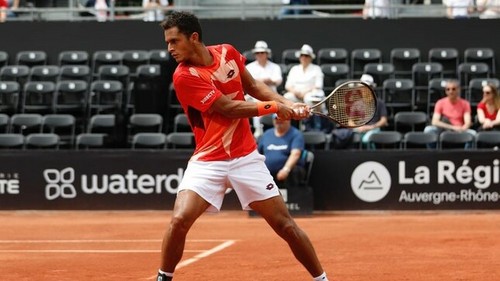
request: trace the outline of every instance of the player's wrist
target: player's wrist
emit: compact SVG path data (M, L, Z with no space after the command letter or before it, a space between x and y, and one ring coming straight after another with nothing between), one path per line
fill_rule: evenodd
M279 112L278 111L278 103L275 101L267 101L263 102L258 102L256 103L257 105L258 116L266 115Z

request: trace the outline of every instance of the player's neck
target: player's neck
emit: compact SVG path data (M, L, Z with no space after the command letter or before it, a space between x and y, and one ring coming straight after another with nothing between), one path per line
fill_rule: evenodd
M207 47L203 45L196 49L196 50L192 58L189 62L189 64L196 66L208 66L212 65L214 61L212 56L210 52Z

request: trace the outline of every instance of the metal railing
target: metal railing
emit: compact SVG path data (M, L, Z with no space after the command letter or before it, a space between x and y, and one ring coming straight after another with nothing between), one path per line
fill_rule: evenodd
M287 19L294 18L298 19L307 18L362 18L363 5L312 5L292 6L277 4L248 4L234 1L232 5L211 6L213 5L171 6L160 9L165 14L178 10L185 10L193 12L200 18L221 18L252 19L256 18L265 19ZM15 13L16 17L8 17L6 21L97 21L144 20L147 12L153 10L140 7L118 7L113 5L114 1L111 1L111 5L108 9L100 11L105 13L105 17L98 17L98 11L93 8L78 7L73 0L70 0L68 7L47 8L27 7L16 8L15 10L9 9L5 11ZM417 5L411 4L391 4L388 8L388 14L387 18L391 19L425 17L443 18L446 17L446 8L440 4ZM479 17L479 14L470 14L470 18ZM287 10L292 13L284 14L284 10Z

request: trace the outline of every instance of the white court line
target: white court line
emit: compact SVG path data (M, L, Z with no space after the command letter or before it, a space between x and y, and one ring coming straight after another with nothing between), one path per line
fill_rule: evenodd
M186 266L199 260L208 256L224 249L232 245L237 241L235 240L228 240L223 243L207 251L205 251L193 257L180 262L176 267L176 270ZM157 278L157 275L154 275L146 279L148 280Z
M74 250L68 249L66 250L0 250L0 253L160 253L160 250L98 250L94 249L82 250ZM184 252L191 252L196 253L205 252L202 250L187 250Z
M73 240L0 240L0 244L20 244L27 243L25 244L32 243L34 244L39 243L129 243L146 242L144 243L153 242L160 242L163 240L159 239L121 239L123 240L117 239L109 240L105 239L101 240L85 239L75 239ZM212 242L223 242L228 240L214 239L202 239L198 240L189 240L187 241L197 243Z

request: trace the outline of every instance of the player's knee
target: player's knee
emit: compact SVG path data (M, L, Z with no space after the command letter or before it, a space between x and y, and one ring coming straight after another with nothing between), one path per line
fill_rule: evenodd
M186 234L193 223L185 217L181 215L177 215L172 217L170 224L170 228L172 232L181 234Z
M292 219L288 219L283 221L280 225L279 229L280 235L288 241L297 239L300 235L300 229Z

